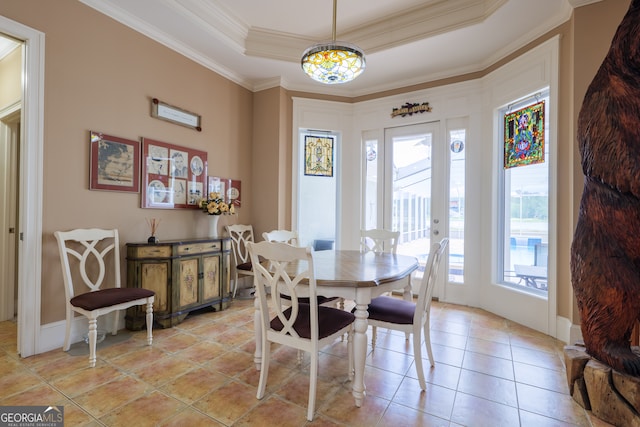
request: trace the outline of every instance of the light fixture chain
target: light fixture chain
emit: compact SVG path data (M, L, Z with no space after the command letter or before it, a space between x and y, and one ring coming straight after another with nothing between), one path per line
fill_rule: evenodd
M336 40L336 26L337 6L337 0L334 0L333 5L333 17L332 36L332 40L335 44Z

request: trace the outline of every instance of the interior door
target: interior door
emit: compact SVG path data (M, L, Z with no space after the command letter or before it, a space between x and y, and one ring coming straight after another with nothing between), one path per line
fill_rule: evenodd
M367 182L365 216L365 227L370 228L376 227L400 231L398 253L417 257L423 267L428 256L431 242L442 238L447 235L445 215L447 203L444 189L446 169L446 154L438 135L439 123L433 122L385 129L383 142L380 147L374 147L374 141L367 141ZM434 291L435 296L442 292L444 281L443 278ZM422 268L413 280L414 288L420 283ZM374 167L377 172L373 178Z

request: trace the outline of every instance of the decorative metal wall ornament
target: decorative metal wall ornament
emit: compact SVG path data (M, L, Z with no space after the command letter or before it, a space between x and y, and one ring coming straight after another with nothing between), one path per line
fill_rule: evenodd
M392 109L391 117L394 118L398 116L404 117L419 113L430 112L432 111L432 108L427 101L421 104L417 103L404 103L401 107Z

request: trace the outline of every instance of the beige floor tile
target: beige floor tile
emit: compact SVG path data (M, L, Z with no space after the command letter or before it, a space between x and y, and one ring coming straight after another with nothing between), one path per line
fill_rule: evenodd
M206 363L227 352L227 349L221 344L205 340L202 340L177 353L175 357L180 357L198 364Z
M514 407L487 400L468 394L457 392L455 401L451 418L451 421L465 426L484 427L511 427L519 425L519 416L518 409Z
M75 397L120 377L124 374L114 366L105 364L101 364L93 368L87 367L83 369L52 381L52 384L59 390L69 397Z
M457 391L468 394L505 405L517 407L518 403L516 392L515 382L497 377L463 369L461 373Z
M38 385L45 385L46 383L40 378L23 367L18 367L12 372L4 374L0 377L0 402L9 397L15 394L23 392Z
M159 424L160 427L223 427L223 424L189 407L179 412L175 415Z
M440 418L449 419L451 415L456 394L455 390L450 389L431 384L427 384L427 388L425 391L421 390L419 383L417 379L405 378L399 388L392 402L405 406L433 415Z
M424 427L449 427L449 421L414 409L405 407L392 402L378 425L380 427L397 427L401 426Z
M230 425L248 413L250 409L258 405L258 401L256 398L256 389L248 385L232 381L210 393L192 405L196 409L226 425Z
M99 418L113 410L127 403L140 397L153 389L141 381L129 376L119 378L76 397L74 401L94 417Z
M379 328L375 351L368 342L365 373L367 393L361 408L356 407L348 378L347 342L339 340L322 349L319 358L319 375L314 422L306 422L310 357L305 352L299 364L297 350L273 344L266 394L262 401L256 398L260 372L254 365L253 300L235 300L225 312L201 311L172 328L154 330L154 346L145 346L146 331L132 331L126 340L98 349L96 368L88 368L88 356L72 356L60 349L23 359L16 354L16 323L0 321L0 405L65 405L66 425L78 426L117 427L124 425L201 426L370 426L533 426L537 427L558 426L611 427L579 406L568 394L563 359L564 343L480 309L433 302L431 340L436 364L432 369L424 347L422 356L427 386L423 392L419 387L411 341L407 342L403 333Z
M491 375L509 380L514 380L514 370L513 363L511 360L479 353L470 352L466 352L463 360L462 368L466 370L474 371L489 375Z
M519 408L523 410L545 416L562 421L580 425L584 425L586 418L585 411L567 394L559 393L524 384L518 383L516 385L518 394Z
M169 356L165 356L160 359L153 362L134 371L135 375L144 381L158 388L172 379L182 375L195 368L197 366L189 361Z
M353 397L351 394L351 388L343 387L330 399L321 406L319 411L330 419L343 423L350 426L372 426L377 425L389 404L390 401L374 396L367 395L361 407L359 408L355 406Z
M185 408L184 404L160 392L155 391L147 395L140 397L113 411L102 417L100 421L108 426L137 426L135 427L155 426L177 414L181 410Z
M165 393L190 405L207 394L219 388L230 381L229 377L223 375L204 368L197 368L178 377L167 382L161 389Z
M471 337L468 338L466 349L467 352L471 351L472 352L488 355L493 357L497 357L509 360L512 360L511 347L510 345Z
M162 350L170 353L174 353L185 349L200 341L200 339L198 336L188 333L179 332L168 336L161 339L155 339L153 345L158 348Z
M297 427L305 425L307 410L306 406L302 407L290 402L284 401L276 397L273 397L264 399L254 408L232 425L235 427L273 426L284 427Z

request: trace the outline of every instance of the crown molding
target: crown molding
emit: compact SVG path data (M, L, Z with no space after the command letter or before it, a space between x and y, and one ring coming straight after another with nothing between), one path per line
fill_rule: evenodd
M340 33L338 39L348 41L357 45L367 53L375 53L397 46L482 22L508 0L446 0L448 1L433 2L392 15L380 20L370 22L363 26ZM299 62L301 53L309 46L324 40L316 40L303 36L261 28L250 28L246 40L246 55L295 62Z

